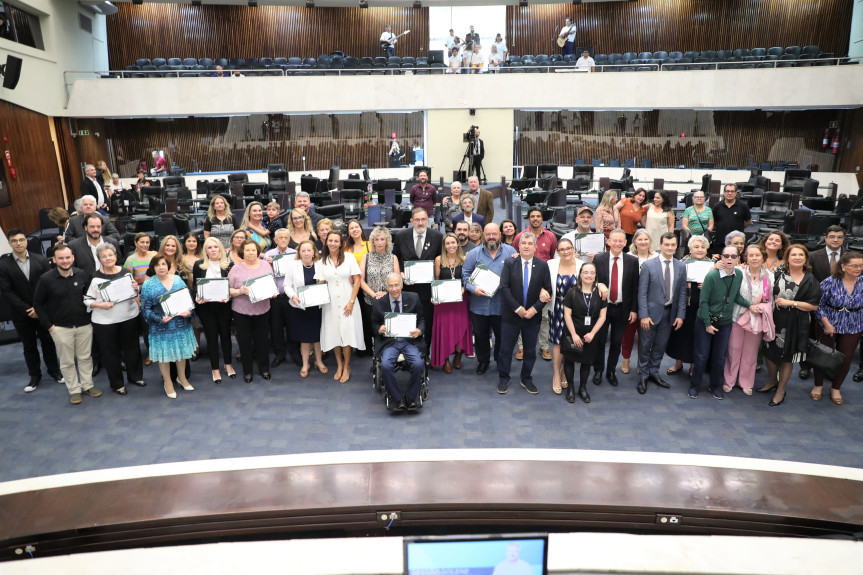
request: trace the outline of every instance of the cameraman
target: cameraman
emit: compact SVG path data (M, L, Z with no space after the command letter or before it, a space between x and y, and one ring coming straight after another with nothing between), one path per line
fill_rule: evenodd
M468 174L470 176L474 175L481 179L482 162L484 157L484 143L480 137L480 130L478 126L471 126L469 133L469 150L470 158Z

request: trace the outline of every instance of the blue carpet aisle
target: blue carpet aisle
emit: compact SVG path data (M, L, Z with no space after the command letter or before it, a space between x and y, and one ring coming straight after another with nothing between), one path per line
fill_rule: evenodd
M671 390L662 390L651 383L645 396L636 393L636 374L620 375L620 386L588 384L593 403L569 403L551 392L551 362L538 360L534 377L541 393L532 397L516 384L503 396L497 394L495 366L484 376L475 375L476 360L464 359L464 368L449 375L432 370L429 402L417 413L389 414L372 388L368 358L356 358L352 379L347 385L334 382L331 376L313 371L304 381L293 364L275 368L270 383L257 376L251 385L239 378L214 386L205 359L193 363L193 393L177 388L178 400L166 399L155 364L145 369L148 388L129 387L128 397L111 393L103 371L96 382L105 393L101 398L85 397L82 406L69 405L66 387L46 379L36 392L25 395L26 371L19 344L0 346L0 364L5 375L0 378L0 423L4 440L0 460L0 481L77 471L190 460L348 450L439 448L570 448L664 452L738 456L863 467L863 385L849 380L843 385L844 406L832 405L828 395L817 404L808 398L811 382L792 379L787 400L778 408L767 407L771 393L745 397L738 389L719 402L704 391L697 400L688 399L686 377L670 376ZM757 374L756 386L767 378L763 370Z

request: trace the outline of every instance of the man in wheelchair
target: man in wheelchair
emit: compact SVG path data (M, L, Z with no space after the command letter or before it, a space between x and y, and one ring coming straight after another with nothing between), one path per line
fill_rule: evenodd
M421 403L420 395L425 372L423 356L425 349L425 342L423 338L424 324L423 308L417 294L403 291L403 280L399 274L393 273L387 277L387 289L388 295L374 301L372 309L372 327L375 334L375 352L381 363L381 378L391 401L391 405L395 405L397 410L416 409ZM410 337L393 337L386 335L386 314L391 312L416 315L416 329L410 330ZM395 369L400 354L410 369L411 376L409 385L403 393L395 377Z

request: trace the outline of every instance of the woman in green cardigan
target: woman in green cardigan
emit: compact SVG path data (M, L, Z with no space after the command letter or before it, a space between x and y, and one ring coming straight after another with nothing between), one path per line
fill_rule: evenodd
M694 369L688 394L690 398L697 398L704 370L712 350L712 367L708 389L716 399L724 399L723 376L732 325L733 308L735 303L747 308L753 313L761 313L761 304L752 305L739 294L743 276L742 271L736 268L740 256L736 247L729 245L724 247L721 253L722 268L711 270L705 278L702 286L695 329Z

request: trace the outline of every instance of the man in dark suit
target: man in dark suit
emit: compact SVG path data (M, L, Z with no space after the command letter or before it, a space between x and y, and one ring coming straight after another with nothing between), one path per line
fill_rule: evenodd
M607 242L609 250L595 256L594 261L597 271L597 282L609 287L608 304L605 322L597 334L597 352L594 363L594 374L593 383L599 385L602 380L603 368L610 384L615 387L618 383L615 372L620 354L623 334L627 324L634 323L638 316L637 312L639 277L639 269L638 258L622 251L626 244L626 233L621 229L614 229L609 235ZM611 332L607 363L604 363L605 344L608 340L609 328Z
M425 369L421 351L427 348L421 336L425 330L423 309L418 295L403 291L403 282L399 274L393 273L387 277L387 296L374 300L372 308L372 326L375 337L376 354L381 358L381 374L384 385L397 410L416 409ZM410 338L383 336L386 330L385 317L389 312L416 314L416 329L412 331ZM402 391L395 377L395 366L400 353L410 366L411 379L407 390Z
M429 216L424 208L413 208L411 219L412 229L404 230L397 235L393 243L393 252L398 260L400 268L404 272L406 261L428 260L432 261L441 254L442 236L440 232L428 228ZM406 285L404 290L418 295L422 303L424 315L428 324L423 334L427 345L430 350L433 324L433 305L431 301L431 284L417 284L415 285Z
M76 267L85 271L88 275L93 276L96 270L101 267L96 256L96 247L103 242L107 242L113 244L119 254L119 248L117 242L111 238L102 235L102 220L100 214L90 214L85 217L84 221L86 236L72 240L68 245L72 250Z
M38 316L33 306L33 295L39 279L49 268L48 260L40 254L27 252L27 238L23 231L17 228L11 228L7 236L13 253L0 256L0 295L8 306L12 322L23 345L25 362L31 379L23 391L31 392L36 390L41 381L42 373L37 339L42 343L42 353L49 376L61 383L64 382L60 369L54 342L47 330L38 320Z
M648 380L663 388L670 388L669 384L660 377L660 366L672 328L676 330L683 326L686 310L686 265L673 258L677 247L677 237L671 232L666 232L661 236L660 257L649 259L642 266L639 276L638 305L638 315L641 319L639 359L640 378L637 389L640 394L646 393Z
M107 210L107 203L108 199L104 190L97 180L97 171L94 165L88 163L85 167L85 176L82 181L80 187L80 195L82 198L89 195L95 198L98 210Z
M522 232L519 243L519 258L509 258L504 265L500 286L502 299L501 347L497 365L499 374L498 393L503 394L507 392L510 379L510 369L513 353L517 340L521 335L524 353L520 379L522 387L531 394L538 394L537 389L532 380L532 370L536 360L538 339L540 329L542 312L545 305L540 299L541 290L551 293L551 282L547 263L535 257L536 247L536 236L531 232Z
M482 162L484 158L484 141L479 137L480 133L478 126L474 131L474 139L469 143L470 157L470 161L468 175L477 177L478 179L483 178L482 169Z
M831 225L825 231L825 247L811 252L809 258L813 274L819 283L831 275L833 267L837 264L844 252L845 229L838 225ZM803 361L800 367L800 379L807 379L811 373L811 369L808 363ZM854 377L855 382L863 380L863 368L862 366L858 373L862 379L857 379L857 373ZM815 324L813 321L810 333L811 337L818 338L814 331ZM863 347L861 349L860 362L863 366Z
M96 208L96 201L93 197L88 195L81 198L81 208L80 213L74 215L70 218L65 237L67 243L74 239L85 237L87 232L84 229L84 218L90 214L97 213ZM102 220L102 230L105 236L110 237L119 243L120 237L119 232L107 216L99 214Z

